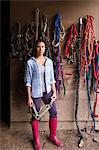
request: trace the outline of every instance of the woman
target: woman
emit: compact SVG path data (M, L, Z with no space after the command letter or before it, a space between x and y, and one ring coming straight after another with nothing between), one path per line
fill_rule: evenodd
M25 79L26 86L27 90L28 100L28 105L29 107L33 107L34 104L37 110L39 113L41 101L42 99L45 104L49 104L52 98L56 99L56 92L54 74L53 69L53 65L52 60L45 56L44 57L45 51L45 45L44 41L40 40L39 39L36 43L35 52L35 56L30 58L27 62L26 68ZM57 111L55 101L49 111L50 117L49 121L50 135L49 139L56 145L60 147L63 147L63 145L61 141L56 137L57 121ZM39 136L39 121L35 119L36 118L32 116L32 126L33 134L35 145L35 150L41 150L41 146Z

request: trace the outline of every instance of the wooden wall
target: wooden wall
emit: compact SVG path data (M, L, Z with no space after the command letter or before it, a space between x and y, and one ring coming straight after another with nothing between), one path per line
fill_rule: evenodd
M22 30L24 28L25 23L30 23L33 19L33 14L34 8L39 8L40 10L41 15L45 14L46 13L47 14L50 27L50 31L52 32L54 20L54 17L58 11L61 13L63 23L66 29L73 23L79 22L78 21L78 17L83 17L87 15L92 15L94 18L94 24L95 34L98 40L99 36L99 23L98 19L99 17L98 13L99 7L99 2L95 2L91 1L90 2L86 1L75 1L71 2L65 1L47 1L49 2L41 1L37 2L31 1L20 1L22 2L15 1L11 1L10 10L10 17L11 15L10 22L11 28L17 21L21 22L22 26ZM25 104L25 93L23 81L24 70L24 66L23 65L19 63L17 59L12 59L11 62L10 76L11 88L11 106L12 104L11 111L11 122L18 121L26 121L26 122L30 120L30 114L27 113L27 108ZM75 77L74 79L75 71L75 67L70 65L67 65L65 61L64 62L64 69L65 73L71 73L74 75L70 78L65 76L66 94L66 97L61 94L58 98L57 103L58 112L59 124L58 128L61 129L70 129L75 128L74 118L75 102L75 92L74 83ZM84 128L85 124L88 120L89 113L87 96L85 87L83 86L83 82L81 78L80 91L80 98L79 121ZM48 129L48 113L44 116L42 120L42 126L46 129ZM94 105L94 98L92 102ZM91 121L91 119L89 116L89 120Z

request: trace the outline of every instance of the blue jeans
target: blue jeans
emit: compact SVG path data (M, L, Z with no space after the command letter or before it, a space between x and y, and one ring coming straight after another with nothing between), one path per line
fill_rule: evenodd
M35 105L37 111L39 112L40 110L41 104L41 100L43 100L44 104L49 104L51 102L51 98L50 98L52 95L52 91L48 93L43 93L43 97L37 98L32 98ZM51 118L56 118L57 116L57 111L55 102L53 102L53 106L51 107L49 111L50 117ZM35 120L35 116L34 118L32 114L32 120ZM33 113L34 113L34 112L33 111Z

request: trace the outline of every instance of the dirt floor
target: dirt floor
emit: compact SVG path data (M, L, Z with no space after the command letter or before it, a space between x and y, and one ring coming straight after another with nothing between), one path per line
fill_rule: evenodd
M10 128L2 124L0 127L0 150L33 150L33 144L32 146L33 141L31 127L29 124L26 128L26 125L22 124L20 128L17 124L13 126L15 127ZM63 141L64 145L64 146L63 150L79 150L78 145L79 137L77 135L77 131L75 130L70 130L72 131L67 130L63 131L62 129L61 131L57 131L57 136ZM40 137L42 146L42 150L56 150L60 149L48 140L49 132L50 131L44 131L40 132ZM93 141L94 136L93 135L90 135L86 136L86 139L84 139L84 143L83 148L80 149L82 150L99 150L99 142L97 142ZM99 139L99 132L97 132L96 134L95 132L95 137Z

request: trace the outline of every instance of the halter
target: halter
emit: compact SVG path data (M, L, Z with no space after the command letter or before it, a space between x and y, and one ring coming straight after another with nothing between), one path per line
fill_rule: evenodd
M64 96L65 94L65 89L64 78L63 67L61 55L60 52L61 54L60 50L61 52L60 41L60 37L61 33L65 31L64 30L62 27L62 22L60 14L58 13L55 19L54 30L54 38L52 42L53 49L53 53L54 61L53 59L55 70L56 85L57 93L60 94L60 90L61 90L60 86L62 85L64 90ZM63 31L62 30L60 29L63 29ZM65 32L64 35L65 37Z
M75 49L74 47L77 41L78 33L76 29L76 27L73 23L70 28L70 33L69 31L68 39L66 45L65 51L65 55L67 59L71 59L69 61L73 62L77 60L73 59L75 56L73 55L74 53L72 52L76 50Z

